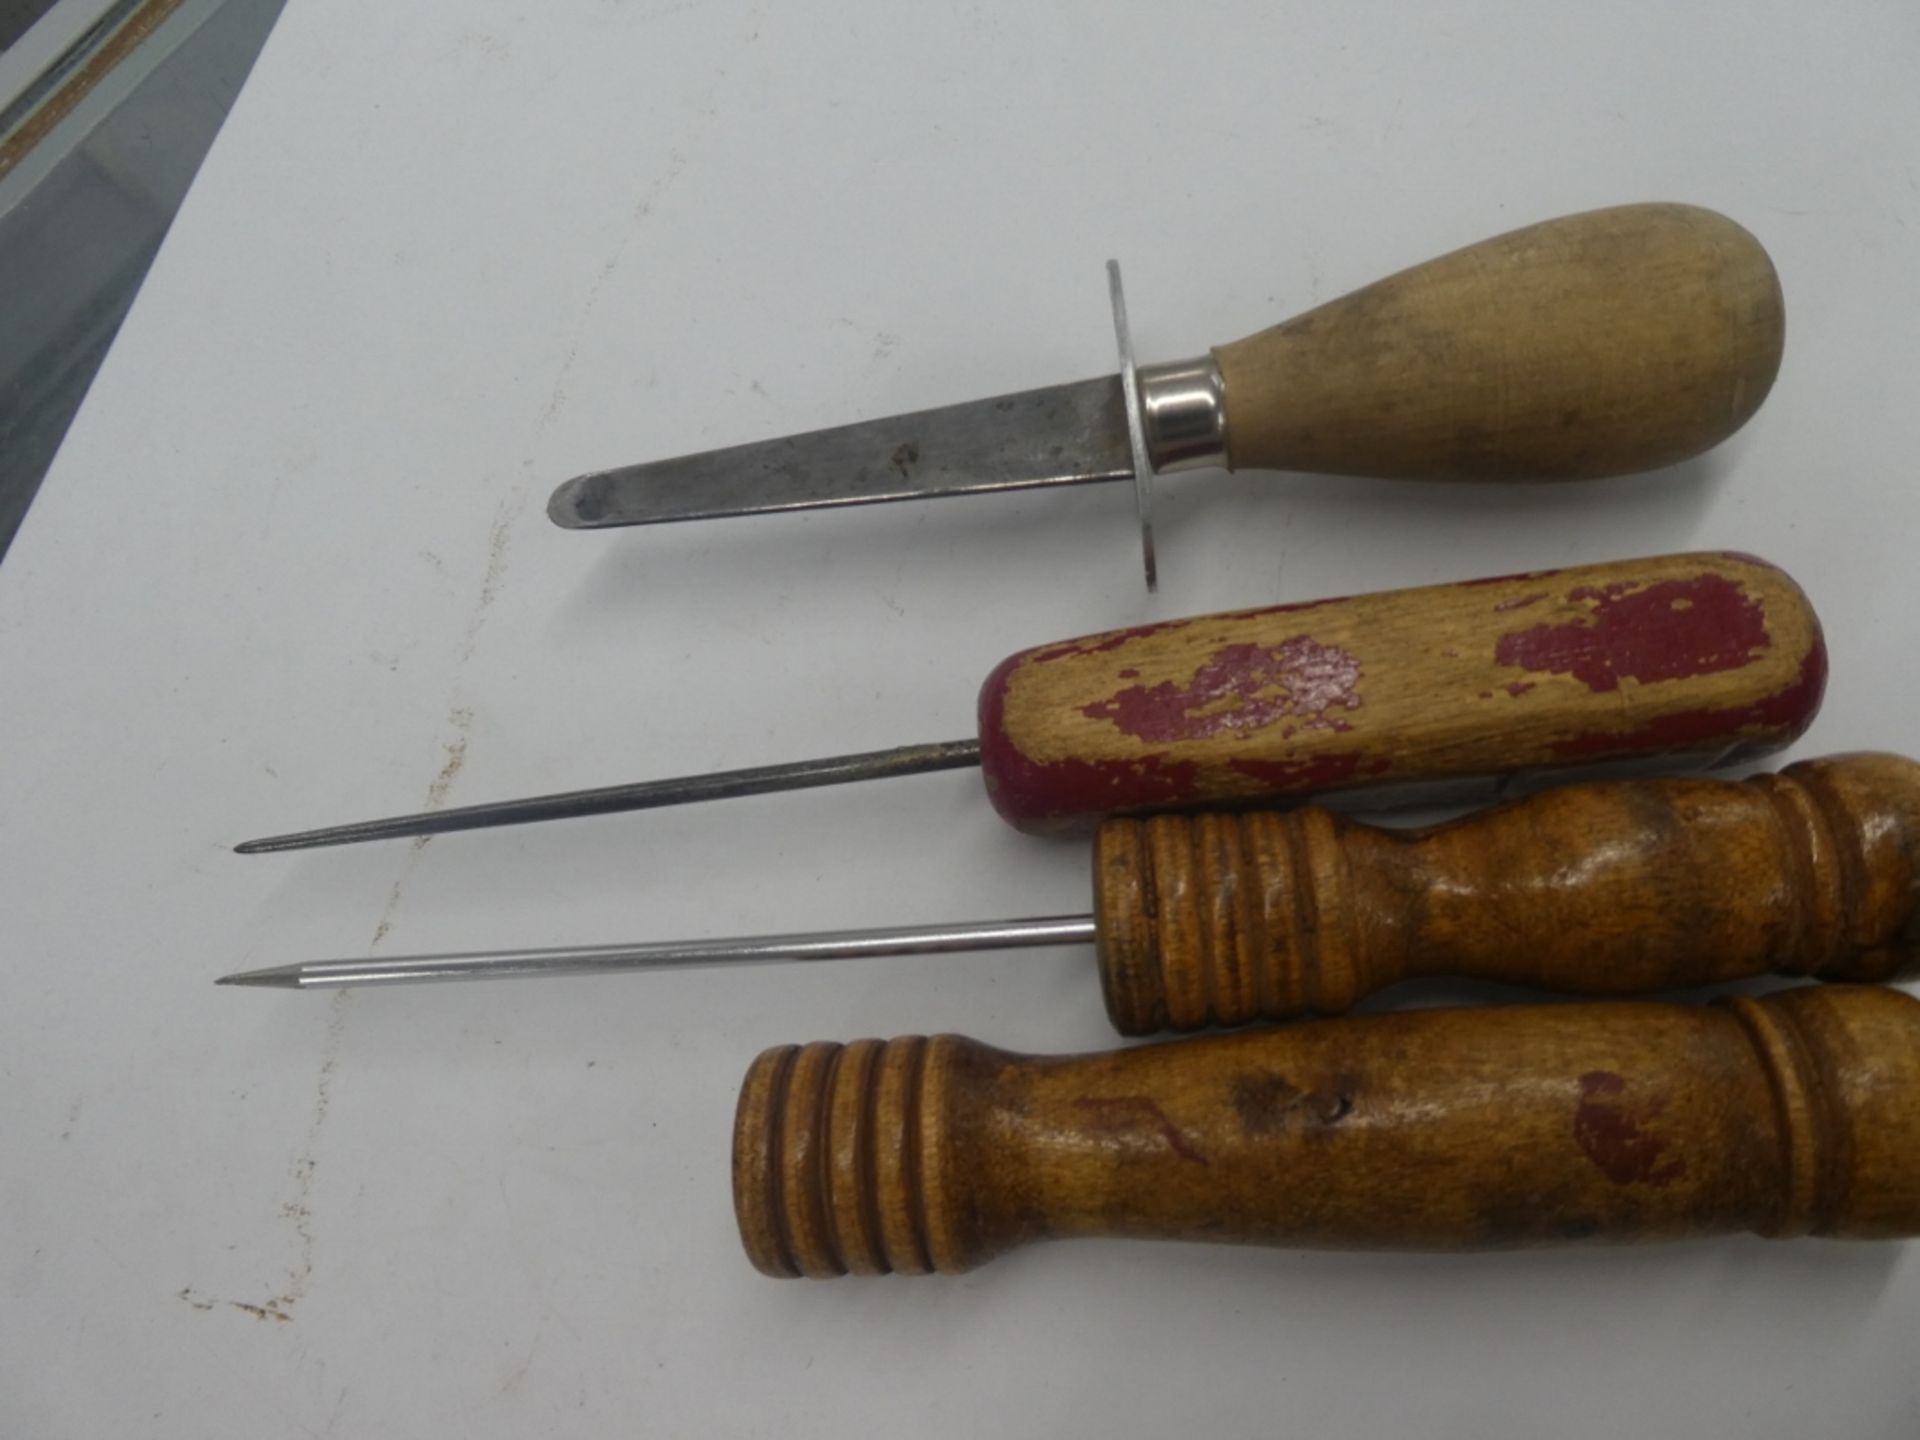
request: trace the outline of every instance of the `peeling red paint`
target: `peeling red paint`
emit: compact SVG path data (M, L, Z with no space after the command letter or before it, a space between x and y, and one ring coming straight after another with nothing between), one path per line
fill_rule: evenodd
M1034 663L1048 663L1076 656L1084 656L1113 651L1133 641L1184 626L1203 623L1215 629L1257 617L1312 611L1326 606L1349 603L1350 597L1334 597L1322 599L1284 603L1195 620L1179 619L1151 623L1098 635L1047 645L1025 653Z
M1119 1134L1138 1130L1143 1124L1151 1127L1167 1144L1171 1150L1185 1160L1205 1164L1206 1158L1152 1097L1143 1094L1111 1097L1080 1097L1073 1102L1076 1108L1087 1113L1092 1127L1107 1133Z
M1596 1069L1579 1077L1581 1096L1572 1120L1573 1138L1590 1160L1617 1184L1643 1183L1660 1188L1687 1173L1684 1160L1678 1157L1661 1158L1668 1144L1645 1128L1645 1123L1658 1118L1665 1108L1665 1097L1651 1097L1634 1105L1625 1100L1626 1082L1618 1073Z
M1300 613L1316 610L1328 605L1348 604L1355 597L1333 597L1314 600L1287 602L1236 613L1242 617Z
M1459 589L1478 588L1514 582L1538 579L1552 576L1561 573L1556 571L1522 572L1478 579L1456 582L1454 587Z
M1350 779L1359 771L1363 756L1357 752L1340 754L1321 754L1295 760L1230 759L1227 763L1232 770L1260 782L1278 794L1297 794L1338 785ZM1367 774L1381 774L1392 765L1390 760L1379 759L1368 766Z
M1053 831L1085 829L1104 814L1154 808L1173 808L1197 801L1198 765L1190 761L1172 761L1157 753L1104 762L1069 759L1050 762L1031 759L1008 733L1005 712L1007 690L1012 676L1028 655L1011 656L992 672L981 690L978 713L983 777L990 802L1005 820L1024 830Z
M1322 645L1303 633L1272 646L1236 644L1223 647L1197 669L1184 686L1168 681L1152 686L1128 686L1106 699L1081 707L1080 713L1091 719L1106 720L1128 735L1157 744L1187 741L1231 733L1242 736L1277 725L1283 739L1303 730L1347 731L1352 726L1332 712L1358 710L1362 702L1355 688L1362 675L1358 660L1338 646Z
M1471 772L1450 768L1368 729L1383 718L1377 703L1355 710L1346 700L1378 700L1400 678L1392 666L1368 658L1366 678L1343 679L1337 649L1302 633L1277 644L1231 643L1238 635L1266 639L1231 616L1159 623L1025 652L1001 664L983 687L979 707L982 771L993 806L1009 823L1033 832L1085 831L1106 814L1176 809L1263 794L1289 799L1384 780L1472 780L1499 767L1500 757ZM1505 621L1488 617L1495 601L1475 600L1487 638L1428 650L1444 658L1457 694L1529 700L1526 713L1537 717L1525 755L1503 763L1580 765L1655 757L1695 765L1750 758L1789 743L1811 723L1823 695L1827 662L1816 619L1754 573L1681 570L1678 579L1636 589L1553 572L1506 578L1516 599L1545 592L1542 619L1563 622L1513 629L1499 643L1499 658L1515 668L1479 674ZM1027 663L1090 655L1087 672L1042 687L1067 692L1046 722L1023 704L1017 733L1007 731L1016 675L1042 685ZM1159 643L1147 643L1132 662L1115 653L1131 640L1167 632L1208 660L1192 673L1168 675ZM1742 670L1722 708L1675 681L1724 669ZM1582 688L1621 703L1592 705L1593 718L1551 721L1557 700L1576 698ZM1799 660L1799 674L1756 701L1757 681L1787 668ZM1347 602L1331 600L1277 606L1241 616L1312 610ZM1315 680L1307 646L1329 650L1326 674ZM1028 754L1027 747L1064 750L1069 758L1047 761ZM1579 608L1570 616L1547 609L1564 598ZM1287 677L1290 661L1306 673ZM1627 697L1634 684L1654 688Z
M1579 587L1567 593L1568 601L1593 604L1588 619L1537 626L1501 636L1495 647L1496 662L1536 673L1568 674L1596 692L1617 691L1622 678L1650 684L1739 669L1772 645L1764 608L1739 582L1710 572L1689 579L1663 581L1634 590L1624 584Z
M1549 747L1555 756L1586 761L1657 752L1739 750L1727 759L1748 758L1782 747L1804 733L1819 710L1827 680L1827 654L1822 636L1817 631L1795 683L1772 696L1745 706L1689 711L1657 717L1631 730L1591 732L1555 740Z
M1035 663L1047 663L1069 657L1109 652L1136 640L1194 623L1187 618L1151 623L1094 636L1062 642L1033 650L1024 654Z
M1198 766L1193 762L1169 762L1157 755L1099 763L1072 759L1041 763L1029 759L1008 740L995 747L981 747L989 800L1001 816L1021 829L1036 831L1087 830L1106 815L1140 810L1177 808L1198 802Z

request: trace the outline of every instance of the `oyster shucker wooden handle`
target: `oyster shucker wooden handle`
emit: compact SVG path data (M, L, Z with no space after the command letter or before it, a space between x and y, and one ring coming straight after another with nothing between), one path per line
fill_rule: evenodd
M1379 829L1320 809L1109 820L1093 848L1098 958L1107 1008L1118 1030L1133 1035L1343 1010L1371 992L1410 976L1455 975L1599 996L1671 989L1778 972L1852 981L1886 981L1920 963L1920 763L1896 755L1857 754L1803 762L1750 780L1648 779L1568 786L1424 831Z
M962 1272L1024 1241L1081 1236L1159 1237L1297 1246L1473 1248L1578 1240L1654 1240L1743 1231L1880 1239L1920 1234L1920 1001L1889 988L1819 986L1707 1006L1607 1003L1359 1017L1071 1057L1016 1056L955 1036L783 1047L762 1053L748 1072L737 1109L732 1180L741 1235L752 1263L771 1276Z
M1413 266L1250 336L1189 358L1134 366L1114 267L1109 267L1124 364L1119 374L579 475L554 491L548 513L562 527L591 529L1121 479L1214 466L1419 479L1535 481L1595 477L1661 467L1705 450L1737 430L1764 401L1779 368L1785 328L1778 275L1761 244L1731 219L1695 206L1651 202L1570 215L1511 231Z
M1707 449L1736 431L1762 403L1778 371L1784 338L1783 300L1775 270L1760 243L1738 224L1712 211L1679 204L1636 204L1564 217L1502 235L1418 265L1213 352L1223 385L1229 467L1410 478L1555 479L1601 476L1664 466Z

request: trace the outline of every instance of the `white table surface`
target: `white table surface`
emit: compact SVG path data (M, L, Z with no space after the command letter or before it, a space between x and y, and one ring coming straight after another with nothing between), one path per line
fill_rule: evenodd
M1021 645L1160 616L1700 546L1755 550L1795 572L1825 615L1835 668L1824 715L1797 753L1920 746L1912 532L1920 517L1920 16L1910 4L965 6L295 1L218 141L0 577L0 1432L19 1436L1085 1434L1900 1436L1920 1425L1920 1262L1909 1247L1756 1241L1477 1257L1358 1256L1099 1242L1029 1249L963 1278L776 1284L747 1267L730 1214L727 1147L737 1081L757 1050L784 1041L955 1030L1018 1049L1095 1049L1113 1043L1082 951L309 995L213 989L218 973L299 958L1067 912L1085 901L1084 851L1002 828L969 773L434 841L244 859L229 844L274 829L545 790L968 735L983 672ZM1764 239L1789 296L1788 359L1760 416L1709 461L1670 475L1540 491L1199 475L1165 484L1160 596L1141 589L1129 497L1117 487L602 534L560 532L542 514L549 486L576 471L1109 370L1103 259L1124 258L1142 355L1187 355L1451 246L1556 213L1651 197L1722 208Z

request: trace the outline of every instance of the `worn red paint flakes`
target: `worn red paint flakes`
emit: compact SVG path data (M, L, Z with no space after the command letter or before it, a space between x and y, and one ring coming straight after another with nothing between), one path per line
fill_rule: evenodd
M1230 769L1257 781L1279 794L1305 793L1342 784L1355 776L1360 770L1363 756L1356 751L1342 754L1322 754L1296 760L1231 759L1227 763ZM1391 761L1380 758L1367 766L1366 774L1379 775L1391 767Z
M1191 761L1170 761L1153 754L1109 761L1067 759L1049 762L1032 759L1008 731L1005 707L1012 676L1028 657L1017 655L998 665L981 690L978 713L983 777L989 798L997 812L1014 825L1035 831L1085 828L1103 813L1146 808L1169 808L1191 803L1196 797L1199 767Z
M1283 740L1300 731L1344 732L1353 728L1339 713L1358 710L1363 702L1355 689L1362 675L1358 661L1341 647L1323 645L1303 633L1271 646L1233 644L1216 651L1183 685L1167 680L1151 686L1129 685L1104 700L1081 707L1081 713L1091 719L1108 721L1130 736L1153 743L1188 741L1228 734L1243 736L1275 726Z
M1312 611L1331 605L1348 605L1353 597L1335 597L1304 601L1286 602L1238 613L1243 617L1264 616L1301 613Z
M1754 753L1763 753L1788 743L1806 730L1821 706L1827 677L1827 656L1823 638L1816 635L1794 683L1772 696L1745 706L1694 710L1658 716L1630 730L1602 730L1556 739L1549 748L1556 757L1584 761L1641 753L1724 752L1756 747Z
M1573 1138L1588 1158L1616 1184L1644 1183L1659 1188L1685 1175L1684 1159L1665 1156L1666 1142L1647 1128L1665 1109L1664 1096L1630 1101L1625 1078L1611 1071L1595 1070L1579 1076L1580 1097L1572 1122Z
M1456 582L1453 588L1462 589L1473 589L1550 577L1558 572L1550 571L1542 572L1518 572L1510 574Z
M989 800L1006 819L1025 828L1085 828L1104 814L1187 805L1198 799L1198 766L1192 762L1169 762L1156 755L1101 762L1066 759L1050 762L1033 761L1002 735L997 744L983 746Z
M1496 662L1535 673L1570 675L1595 692L1616 691L1624 679L1646 684L1689 678L1741 668L1772 645L1764 607L1736 580L1706 572L1691 579L1664 581L1636 589L1624 585L1584 586L1568 592L1567 600L1591 606L1586 619L1531 627L1500 636L1495 649Z
M1031 651L1029 658L1035 663L1047 663L1071 657L1089 655L1113 651L1133 641L1191 624L1191 620L1178 619L1147 624L1112 632L1104 635L1063 642Z

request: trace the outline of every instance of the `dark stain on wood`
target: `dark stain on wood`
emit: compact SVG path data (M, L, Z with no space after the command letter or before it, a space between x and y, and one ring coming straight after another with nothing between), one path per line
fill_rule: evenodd
M1330 1089L1303 1090L1280 1075L1254 1072L1236 1077L1231 1088L1231 1100L1243 1131L1249 1136L1264 1136L1304 1122L1320 1127L1335 1126L1353 1110L1353 1100L1349 1084Z
M1108 1097L1082 1097L1073 1101L1075 1108L1087 1114L1092 1127L1109 1134L1136 1133L1144 1127L1159 1135L1171 1151L1187 1161L1206 1164L1206 1158L1152 1097L1143 1094Z
M1643 1183L1659 1187L1685 1175L1685 1162L1677 1157L1662 1159L1667 1143L1645 1127L1665 1109L1664 1101L1657 1097L1633 1105L1626 1097L1627 1084L1621 1076L1609 1071L1590 1071L1578 1077L1581 1097L1573 1118L1573 1136L1583 1152L1616 1184Z

